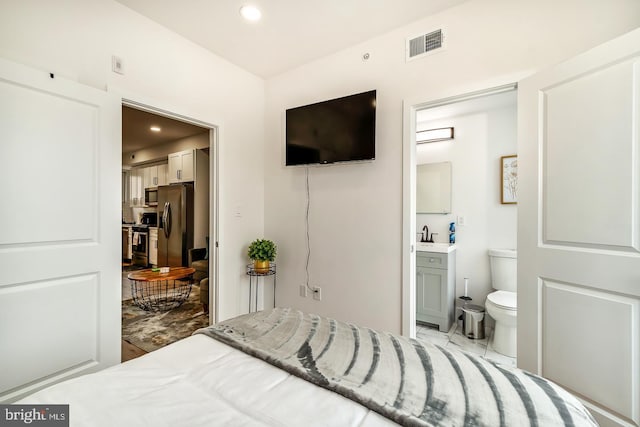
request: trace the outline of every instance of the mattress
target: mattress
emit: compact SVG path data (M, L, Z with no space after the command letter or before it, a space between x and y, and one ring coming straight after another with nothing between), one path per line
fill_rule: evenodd
M598 426L576 398L548 380L515 368L507 368L469 354L287 308L277 308L237 317L200 330L197 334L139 358L105 370L57 384L23 399L20 404L70 404L70 426L375 426L397 425L393 420L407 426Z
M477 356L404 337L288 308L275 308L230 319L198 331L230 345L321 387L343 395L403 425L420 427L445 426L597 426L596 422L583 405L573 396L551 381L519 369L504 367Z
M172 426L352 426L382 427L396 424L380 415L342 396L309 383L265 362L201 334L192 336L141 357L104 370L60 383L36 393L16 403L23 404L70 404L70 426Z

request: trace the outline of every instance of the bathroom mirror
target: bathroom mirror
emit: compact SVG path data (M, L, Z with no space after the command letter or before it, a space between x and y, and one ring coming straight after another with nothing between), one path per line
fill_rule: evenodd
M417 166L416 179L417 183L416 208L416 213L444 214L451 213L451 179L452 175L450 162L443 162L439 163L422 164Z

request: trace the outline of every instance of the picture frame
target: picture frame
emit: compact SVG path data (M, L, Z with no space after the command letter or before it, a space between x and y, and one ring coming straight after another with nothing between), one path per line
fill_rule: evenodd
M518 176L517 169L517 155L501 156L501 204L517 204Z

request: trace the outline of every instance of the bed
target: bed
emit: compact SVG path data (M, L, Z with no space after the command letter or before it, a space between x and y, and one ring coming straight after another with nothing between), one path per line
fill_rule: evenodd
M277 308L237 317L198 331L192 336L142 357L102 371L60 383L23 399L20 404L42 404L69 403L71 426L346 426L481 426L554 425L598 426L577 399L549 381L515 368L507 368L478 357L410 339L286 308Z

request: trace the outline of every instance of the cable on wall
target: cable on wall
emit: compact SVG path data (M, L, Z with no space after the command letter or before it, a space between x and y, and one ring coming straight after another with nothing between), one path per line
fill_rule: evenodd
M305 168L306 182L306 194L307 200L305 221L306 231L306 235L307 253L305 269L306 273L306 288L312 291L314 290L309 286L309 268L311 251L310 242L309 222L310 206L310 197L309 174L309 168L307 167Z

